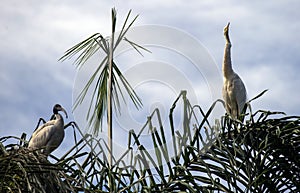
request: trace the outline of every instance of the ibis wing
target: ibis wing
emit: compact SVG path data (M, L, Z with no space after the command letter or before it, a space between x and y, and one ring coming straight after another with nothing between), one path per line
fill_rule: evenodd
M39 127L38 126L38 130L37 128L36 131L34 131L33 135L32 133L32 138L37 135L40 133L38 132L41 132L45 127L50 126L55 124L55 120L51 120L47 122Z
M30 141L28 147L31 148L37 149L46 146L49 140L53 134L54 132L54 125L53 121L48 121L48 122L41 126L34 132Z

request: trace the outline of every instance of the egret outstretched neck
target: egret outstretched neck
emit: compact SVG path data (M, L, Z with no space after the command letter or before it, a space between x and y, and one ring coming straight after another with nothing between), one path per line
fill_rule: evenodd
M234 73L233 69L232 69L231 52L231 45L232 47L230 40L228 32L229 32L229 27L230 23L228 23L226 27L224 29L224 34L226 42L224 51L224 55L222 69L224 77L225 78L230 78Z
M226 41L224 53L224 57L222 67L224 81L223 86L223 98L225 103L225 107L228 114L229 114L235 118L238 118L242 111L245 105L247 96L245 87L243 82L239 76L234 72L232 68L231 55L231 43L229 37L229 27L230 23L228 23L226 27L225 25L224 31L225 41Z

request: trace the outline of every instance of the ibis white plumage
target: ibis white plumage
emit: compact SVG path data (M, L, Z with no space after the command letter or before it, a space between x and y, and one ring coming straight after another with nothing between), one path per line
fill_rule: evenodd
M61 111L64 112L67 118L67 113L61 105L57 104L53 107L53 113L54 118L45 123L36 129L32 135L32 136L29 142L28 148L32 150L41 150L41 152L47 156L57 148L62 142L64 138L65 133L64 132L64 121L62 115L57 112Z
M235 73L232 67L231 56L231 44L229 36L229 27L230 23L229 23L225 26L224 30L224 34L226 42L225 47L224 53L224 57L222 67L224 81L223 86L223 97L225 104L226 111L233 117L236 118L240 115L243 109L246 102L247 96L245 85L237 73Z

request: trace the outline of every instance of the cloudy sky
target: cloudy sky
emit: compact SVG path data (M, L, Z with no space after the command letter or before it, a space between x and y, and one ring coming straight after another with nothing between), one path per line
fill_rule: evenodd
M132 15L140 14L134 26L151 25L167 26L180 30L194 38L205 47L217 65L221 68L224 44L222 28L230 21L231 25L230 34L233 45L232 54L234 68L243 79L250 99L265 89L270 89L262 98L254 102L253 107L257 109L263 109L283 111L290 115L300 115L300 80L299 76L300 68L300 46L298 42L300 38L300 14L298 9L300 4L297 0L275 0L271 2L255 1L241 3L235 0L223 1L187 1L174 0L104 1L94 0L82 2L73 0L59 1L41 1L29 0L25 1L11 0L2 0L0 10L0 36L1 40L0 53L0 110L0 136L12 135L19 136L25 131L29 136L40 117L49 118L54 104L61 103L71 115L73 86L76 76L76 70L71 61L57 62L65 50L94 33L101 32L104 36L108 36L110 32L110 17L111 8L115 7L117 11L120 25L129 10L132 9ZM152 108L154 104L160 105L158 94L153 102L147 94L141 93L144 97L143 101Z

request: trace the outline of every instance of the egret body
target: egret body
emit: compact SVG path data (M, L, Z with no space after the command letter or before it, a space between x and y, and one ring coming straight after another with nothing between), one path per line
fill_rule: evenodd
M61 111L64 112L67 118L67 114L65 110L61 105L57 104L53 107L53 113L55 118L50 120L39 127L35 130L29 142L28 148L32 149L33 150L41 149L42 153L46 155L47 156L52 152L60 145L64 138L65 133L64 132L64 121L62 115L57 112Z
M226 42L225 46L223 62L222 66L223 78L224 82L223 83L223 98L225 103L225 107L228 114L235 118L239 118L238 117L242 111L246 102L247 96L245 86L243 82L236 72L235 73L232 67L231 54L231 44L229 36L229 27L230 23L228 23L226 27L224 29L224 34Z

